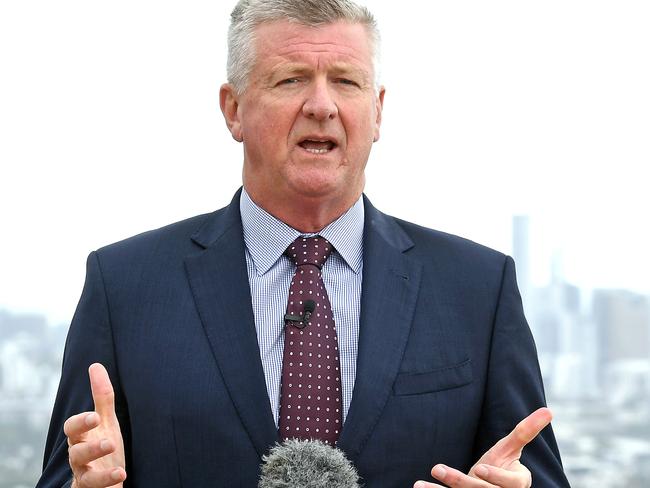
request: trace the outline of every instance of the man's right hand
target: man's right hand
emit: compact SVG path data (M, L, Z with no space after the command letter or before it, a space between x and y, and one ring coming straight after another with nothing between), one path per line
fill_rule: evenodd
M115 411L113 388L106 370L100 363L93 363L89 369L90 383L95 408L95 412L84 412L68 418L64 425L64 431L68 439L69 462L73 472L73 479L72 488L122 487L122 482L126 479L124 445L118 420Z

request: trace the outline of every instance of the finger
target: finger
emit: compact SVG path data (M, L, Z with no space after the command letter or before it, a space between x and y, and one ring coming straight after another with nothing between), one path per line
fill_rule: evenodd
M523 448L535 438L552 420L552 412L547 408L544 407L537 410L521 421L512 432L498 442L491 450L494 455L506 457L513 456L517 458L521 455Z
M478 466L474 471L477 476L488 482L498 486L523 486L530 487L532 482L531 474L527 468L520 463L517 462L514 470L508 470L494 466L482 465Z
M427 482L420 480L415 483L413 488L433 488L437 487L444 488L443 485Z
M109 418L115 414L114 399L114 391L107 372L103 365L99 363L94 363L89 368L90 381L92 394L96 412L103 418Z
M122 482L126 479L126 471L122 468L112 468L110 469L90 469L84 472L81 476L77 478L77 485L81 488L102 488L109 487Z
M114 451L116 446L108 439L103 439L101 440L95 440L87 442L81 442L70 447L68 451L70 465L75 471L75 468L79 468L101 457Z
M431 473L433 477L443 482L447 485L453 488L497 488L496 486L482 480L475 478L469 476L460 471L442 464L438 464L432 469Z
M69 417L64 424L64 432L68 439L70 446L82 440L83 435L94 428L99 425L100 419L98 414L94 412L85 412Z

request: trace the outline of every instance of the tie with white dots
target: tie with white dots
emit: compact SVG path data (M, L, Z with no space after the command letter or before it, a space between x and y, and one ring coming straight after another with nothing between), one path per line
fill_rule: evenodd
M329 299L322 280L321 269L332 250L331 243L319 236L306 238L300 237L289 246L285 253L296 265L296 271L290 286L287 310L285 317L285 333L279 415L279 432L281 439L318 439L334 447L342 426L342 399L337 336Z

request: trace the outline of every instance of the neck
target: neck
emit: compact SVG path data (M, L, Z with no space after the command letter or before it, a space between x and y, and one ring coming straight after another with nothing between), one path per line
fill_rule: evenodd
M254 203L279 220L299 231L305 233L316 233L337 219L353 206L360 196L362 191L347 198L326 199L293 194L283 199L274 199L266 197L264 192L258 192L255 188L245 184L244 188Z

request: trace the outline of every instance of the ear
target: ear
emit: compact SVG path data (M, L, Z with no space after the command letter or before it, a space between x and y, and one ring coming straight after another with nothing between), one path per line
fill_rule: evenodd
M382 118L383 102L384 104L385 87L381 86L375 101L376 105L376 115L374 135L373 142L378 142L380 135L380 129Z
M231 84L225 83L220 88L220 107L229 131L234 139L239 142L243 141L242 129L239 114L239 98Z

